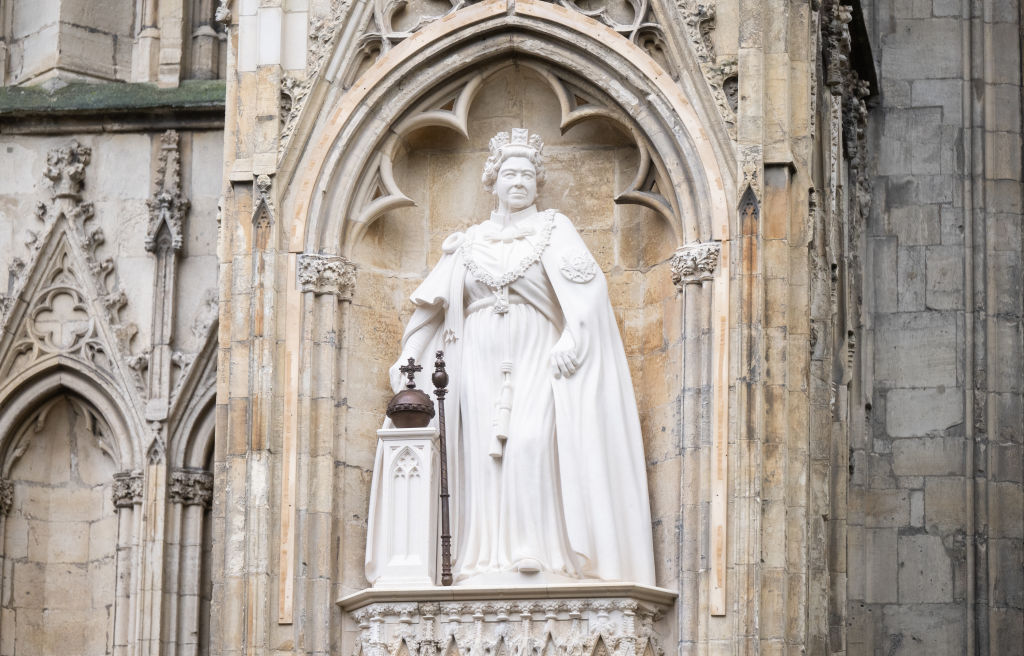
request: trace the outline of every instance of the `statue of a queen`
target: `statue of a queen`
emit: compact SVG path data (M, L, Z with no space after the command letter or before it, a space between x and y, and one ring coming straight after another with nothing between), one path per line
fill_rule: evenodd
M483 175L484 188L495 196L497 208L488 219L444 240L440 261L410 298L416 308L404 333L401 357L390 372L395 392L404 386L397 367L410 357L429 365L437 350L444 350L451 379L446 405L454 526L454 574L456 584L535 584L593 579L654 584L652 530L640 423L624 350L610 303L606 279L569 218L554 209L539 211L534 202L544 179L542 140L520 128L493 137ZM380 563L372 509L367 552L367 575L371 582Z

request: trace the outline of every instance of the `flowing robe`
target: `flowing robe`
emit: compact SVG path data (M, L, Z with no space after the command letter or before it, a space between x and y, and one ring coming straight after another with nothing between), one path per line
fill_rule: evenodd
M454 536L454 570L457 583L481 574L511 571L526 558L538 560L544 571L565 577L654 583L652 532L642 438L629 370L610 302L605 278L569 219L560 214L538 213L532 208L513 215L513 228L498 236L494 219L448 238L443 247L444 255L411 298L416 308L405 332L401 362L410 356L425 365L416 382L421 389L430 389L429 375L435 351L444 349L451 378L446 409ZM502 362L511 362L512 391L511 420L502 458L491 457L496 406L502 382ZM473 266L497 279L539 251L541 256L508 285L508 312L494 313L496 294L473 275ZM573 376L554 377L549 354L563 332L572 336L579 367ZM366 569L372 581L374 541L372 507ZM395 363L391 382L396 391L402 386Z

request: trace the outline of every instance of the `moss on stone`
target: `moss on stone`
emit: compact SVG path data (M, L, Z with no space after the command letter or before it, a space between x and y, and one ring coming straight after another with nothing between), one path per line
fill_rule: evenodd
M115 112L162 108L223 108L225 101L225 82L221 80L185 80L176 88L163 88L151 83L105 83L101 84L81 83L71 84L51 92L37 87L10 87L0 88L0 116L10 116L41 113L65 113L102 110Z

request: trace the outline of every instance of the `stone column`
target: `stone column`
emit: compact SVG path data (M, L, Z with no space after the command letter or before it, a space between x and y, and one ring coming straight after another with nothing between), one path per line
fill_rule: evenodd
M681 539L679 590L682 598L696 600L698 603L679 603L675 609L679 622L679 638L682 644L694 646L700 642L700 624L708 613L707 596L712 582L710 538L706 544L701 536L713 534L714 528L710 514L712 489L711 480L713 429L711 425L710 408L713 361L712 331L713 293L712 286L722 247L718 242L694 242L679 248L671 258L672 279L682 297L683 381L681 415L691 419L682 422L682 434L680 476L686 490L680 499L679 516Z
M141 471L126 471L115 474L112 489L113 503L118 515L118 524L116 578L113 639L113 656L126 656L134 651L132 644L135 622L135 615L132 605L136 598L132 594L138 574L138 539L136 506L141 505L143 496L143 476Z
M198 643L202 561L203 523L204 514L211 507L213 488L213 475L205 470L187 469L178 469L171 472L168 491L171 509L168 514L169 530L177 530L168 542L167 565L168 578L165 597L168 601L168 615L169 637L168 652L182 656L194 656L200 647Z
M325 548L325 539L318 536L342 535L346 529L342 519L347 485L346 478L351 474L345 464L345 446L336 429L344 420L345 407L341 400L347 397L347 364L342 347L349 333L348 316L356 282L356 266L344 256L304 253L297 256L296 269L297 290L301 295L301 306L306 308L302 325L288 334L302 340L296 365L307 374L297 377L296 405L299 410L295 427L295 512L293 525L298 536L307 536L296 543L295 556L306 565L302 572L281 568L281 583L286 584L284 576L290 576L294 591L292 614L319 612L330 605L336 596L331 583L342 579L337 574L338 550ZM296 633L296 642L312 652L330 650L331 640L328 625L317 625ZM288 544L283 531L281 545Z

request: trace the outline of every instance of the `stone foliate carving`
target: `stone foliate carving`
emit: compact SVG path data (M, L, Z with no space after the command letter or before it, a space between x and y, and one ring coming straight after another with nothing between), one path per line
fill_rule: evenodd
M672 255L671 262L672 279L675 285L682 290L683 286L689 284L699 284L705 281L712 280L719 260L721 246L720 242L696 242L683 246Z
M485 220L466 229L463 239L445 240L449 248L412 297L415 309L403 339L400 361L390 370L394 392L402 388L399 366L410 359L429 363L442 348L451 367L452 389L446 397L448 453L460 455L449 468L452 489L468 491L457 499L454 514L454 581L466 585L567 583L582 579L654 583L654 558L648 490L639 419L629 373L604 276L570 219L553 209L539 211L534 202L545 175L541 140L519 127L493 137L482 177L484 188L495 196L497 209ZM398 500L374 496L368 521L367 580L376 581L387 550L386 509ZM379 496L381 467L375 467L373 488ZM550 319L564 316L564 328Z
M711 36L715 26L716 8L714 1L679 0L678 8L682 16L687 35L692 45L699 65L721 115L731 135L735 137L736 114L738 106L737 63L733 58L718 62Z
M299 289L304 292L312 292L317 295L324 294L333 294L340 300L351 300L354 290L356 278L356 266L345 257L319 254L304 253L299 255L297 263L297 280Z
M143 497L143 473L140 471L127 471L114 474L112 489L112 498L115 507L119 508L126 507L130 507L135 504L141 504Z
M326 16L314 15L311 19L309 25L306 69L304 77L298 78L289 73L282 74L280 94L280 118L282 125L279 141L279 152L283 152L293 133L313 84L330 53L343 18L348 8L348 4L336 1L331 3L330 11Z
M410 656L422 656L442 654L521 654L579 656L662 656L664 652L660 637L654 629L654 623L665 610L665 606L625 596L606 598L587 598L585 589L577 589L578 598L529 598L486 601L463 601L371 603L349 613L358 625L359 635L354 653L366 656L397 656L404 648ZM449 588L457 598L459 588Z
M12 480L0 478L0 515L7 515L10 511L13 505L13 496L14 488Z
M208 509L212 503L213 485L213 474L204 470L188 469L178 469L171 472L169 487L169 497L172 502L184 505L200 505Z
M181 189L179 135L175 130L167 130L161 138L161 147L158 161L156 190L151 198L147 200L150 216L145 243L146 251L155 252L158 247L157 243L160 232L166 227L170 241L170 247L176 252L181 249L183 241L182 223L190 207L190 201L184 197Z
M43 174L47 179L52 190L52 198L66 198L76 201L80 199L80 195L84 186L85 170L91 159L91 148L82 145L75 139L68 145L52 149L48 152L46 168Z

